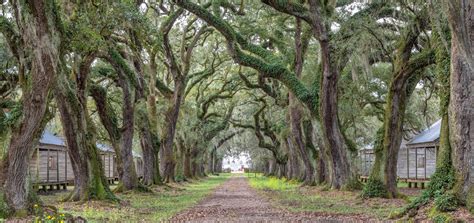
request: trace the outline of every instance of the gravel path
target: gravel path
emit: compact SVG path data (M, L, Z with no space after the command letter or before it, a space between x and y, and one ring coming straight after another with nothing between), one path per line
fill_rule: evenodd
M303 213L299 214L289 213L283 210L273 207L267 200L262 197L252 188L248 184L247 178L241 176L239 177L232 177L217 188L212 194L195 206L173 217L170 221L173 222L331 222L348 222L345 220L331 220L323 216L314 216L314 214Z

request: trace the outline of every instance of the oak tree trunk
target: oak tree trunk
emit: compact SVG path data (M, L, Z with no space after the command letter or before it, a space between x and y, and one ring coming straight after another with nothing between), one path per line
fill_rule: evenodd
M139 184L135 166L133 159L132 149L134 129L134 114L133 95L131 87L128 81L122 76L119 80L119 84L121 87L123 94L123 98L122 113L123 123L121 129L121 134L120 153L118 154L121 158L123 167L123 171L120 177L121 182L124 190L131 190L136 188Z
M159 140L157 135L150 131L151 127L146 109L141 108L137 108L136 114L138 119L137 124L139 132L140 142L143 154L143 164L144 162L143 171L143 185L161 184L161 177L158 170L159 170L158 164L155 160L158 154L159 148Z
M462 0L458 1L448 1L449 21L452 30L451 49L451 74L450 81L451 87L449 105L449 139L451 146L456 180L456 184L454 189L457 194L459 199L472 211L474 211L474 108L474 62L473 58L474 46L474 3L471 1Z
M397 168L398 154L402 139L404 118L408 101L423 73L423 69L434 62L434 52L430 49L425 49L413 56L412 50L421 32L426 26L426 22L423 18L419 18L410 24L403 33L402 38L398 44L393 73L387 97L387 103L385 108L383 129L378 132L376 142L374 146L375 156L375 160L366 189L375 188L372 184L377 184L380 190L371 192L367 190L366 196L377 196L393 198L398 196L397 185Z
M115 199L109 188L105 177L100 155L96 146L95 129L89 117L87 106L86 87L87 79L94 56L89 55L84 57L79 66L78 72L75 76L77 80L68 80L67 75L59 76L55 90L55 96L59 111L62 125L67 144L72 167L75 175L74 182L75 186L74 189L65 200L76 201L85 201L91 199Z
M183 100L183 95L185 88L185 80L183 80L179 77L175 77L175 86L172 101L172 105L168 109L165 114L165 125L161 144L160 153L160 162L163 180L165 183L174 182L174 177L175 159L173 153L173 145L180 108Z
M331 49L329 38L325 23L321 15L321 8L320 3L316 0L309 1L310 9L311 24L314 35L319 40L322 62L322 73L321 86L319 94L320 100L319 111L322 128L324 147L328 149L327 154L328 154L327 167L330 169L329 174L329 183L332 188L337 189L345 188L356 177L351 169L347 154L348 150L345 140L340 129L338 114L338 93L337 85L339 76L339 72L335 67L335 63L332 58Z
M287 137L286 139L285 137L285 144L288 150L288 161L286 164L288 168L284 169L287 170L286 175L288 179L295 179L299 180L301 176L299 161L298 156L298 152L293 144L291 137Z
M290 121L290 125L293 141L295 142L295 146L299 152L299 156L302 160L304 165L304 172L303 185L309 185L313 184L313 174L314 170L310 160L309 153L305 146L302 129L302 114L303 110L297 99L294 94L290 92L289 95L289 105ZM294 68L296 77L300 80L303 67L303 52L301 36L301 20L296 18L296 25L297 29L295 33L295 55Z
M21 37L24 50L31 50L30 60L31 60L28 84L27 88L22 89L22 117L19 125L12 129L11 139L8 150L8 158L7 176L5 184L5 197L8 207L13 211L15 215L25 215L32 206L32 196L33 192L28 179L29 165L29 157L35 143L35 139L40 137L42 130L42 121L47 110L48 95L58 73L59 54L58 50L60 43L56 22L60 18L54 18L56 8L54 1L50 0L39 0L37 1L13 1L12 3L18 14L15 14ZM20 66L26 66L26 64L20 64Z

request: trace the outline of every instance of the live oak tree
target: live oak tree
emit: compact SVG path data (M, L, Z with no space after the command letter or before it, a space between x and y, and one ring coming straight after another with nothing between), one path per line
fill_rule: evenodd
M452 151L452 162L455 174L455 179L454 192L457 198L472 211L474 208L474 160L474 145L473 147L474 137L473 130L474 126L473 117L473 111L472 107L474 103L474 79L473 75L474 67L474 60L473 56L474 46L474 40L472 36L473 28L473 22L470 18L474 17L474 12L470 10L473 6L473 1L446 1L448 13L448 19L451 30L451 49L450 92L448 116L449 118L449 140Z
M311 1L309 10L303 6L297 7L290 7L290 3L286 4L287 8L282 8L283 4L272 5L278 9L284 11L295 9L300 10L296 13L304 12L304 16L298 15L312 26L313 32L320 42L323 59L322 81L319 95L306 88L296 77L293 73L281 64L275 63L278 59L269 51L261 47L247 41L216 13L214 15L202 7L189 1L175 1L177 5L186 9L216 28L227 40L227 47L235 62L245 66L252 67L265 77L277 79L290 89L290 91L310 109L315 116L319 116L323 124L324 140L328 155L330 183L332 188L341 188L348 187L355 179L354 173L350 168L350 164L347 157L348 150L343 136L339 128L337 116L337 83L338 71L331 66L334 66L331 61L328 35L326 27L323 23L321 16L322 7L317 1Z
M369 182L366 186L364 193L369 196L397 197L397 162L398 152L401 144L403 127L406 107L409 99L416 85L423 74L423 69L434 62L434 51L429 48L429 46L424 48L419 52L414 53L414 47L422 42L420 35L425 30L427 25L426 16L426 8L422 8L419 13L405 29L398 41L393 63L393 74L389 88L384 116L383 130L379 131L379 135L375 145L376 159L370 177Z
M35 195L28 177L28 161L45 125L64 136L74 173L74 189L64 201L86 201L92 199L118 200L114 192L138 189L148 190L160 184L203 177L221 172L224 157L236 157L247 153L251 158L251 168L269 175L302 181L303 185L319 184L334 189L359 188L357 148L374 148L376 159L362 196L397 198L397 158L402 140L407 140L435 120L442 118L440 140L435 173L425 191L398 215L424 210L423 206L433 206L432 215L464 205L473 210L472 122L473 80L471 2L463 0L451 1L372 1L363 3L354 1L275 1L214 0L204 1L179 0L159 1L39 1L14 1L2 3L0 21L0 139L1 146L0 190L13 214L24 215L31 211L32 204L40 202ZM111 191L105 178L97 143L107 144L114 148L120 185L116 191ZM137 174L132 154L141 150L143 159L143 180Z
M45 115L48 109L50 90L61 71L59 64L62 26L56 1L50 0L44 1L15 1L11 2L12 9L16 24L18 25L17 29L13 28L13 24L9 22L6 18L2 17L2 31L7 38L11 50L17 60L17 67L22 86L22 100L21 117L18 125L13 127L8 151L6 169L5 193L6 202L11 210L15 215L26 215L31 209L35 199L28 173L30 152L40 135L45 124Z

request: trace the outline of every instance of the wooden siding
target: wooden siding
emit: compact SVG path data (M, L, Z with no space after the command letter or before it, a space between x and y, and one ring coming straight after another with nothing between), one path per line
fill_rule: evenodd
M67 155L67 151L62 148L58 148L58 146L53 146L40 144L33 154L32 158L30 161L30 175L33 182L40 183L61 183L66 182L74 179L72 168L70 165L70 160ZM66 166L70 167L67 170Z
M402 148L399 153L398 159L398 163L397 174L399 178L406 179L429 179L434 172L436 167L436 151L435 147L418 147L416 148ZM408 155L406 154L408 150Z
M359 174L362 176L369 176L373 165L375 160L375 156L372 150L361 150L363 151L359 151L359 161L358 159L359 165L358 163Z
M101 153L101 158L106 178L111 179L116 177L114 173L115 165L114 153Z
M430 146L432 147L424 147L408 148L404 147L399 150L397 165L397 174L400 179L429 179L435 171L436 167L436 147ZM375 160L375 156L372 150L359 150L358 167L358 173L362 176L366 177L370 175L371 170Z
M30 160L30 176L33 183L45 185L60 183L69 183L74 181L74 174L71 161L65 146L57 146L40 144L35 150ZM117 179L118 175L116 163L115 153L109 152L101 152L101 159L103 166L105 175L107 179ZM136 157L134 161L136 167L137 175L142 178L143 175L143 159ZM53 168L47 165L51 156Z
M137 174L138 177L143 177L143 160L141 158L137 157L135 157L134 160L135 167Z

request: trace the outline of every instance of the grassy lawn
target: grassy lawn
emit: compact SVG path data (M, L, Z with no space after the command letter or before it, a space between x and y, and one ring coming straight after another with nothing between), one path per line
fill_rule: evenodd
M293 181L288 181L271 177L265 177L258 174L256 178L253 175L249 177L250 185L254 188L258 189L263 195L269 198L278 206L292 212L316 212L324 214L337 215L344 215L365 216L381 220L387 218L391 212L399 209L406 205L406 201L399 199L381 199L377 198L371 199L363 199L359 197L360 191L353 192L326 190L321 187L300 187L300 183Z
M174 184L169 187L161 187L153 188L154 193L146 193L132 192L117 195L123 201L119 204L95 201L92 201L81 205L68 202L64 203L58 201L68 193L66 192L55 193L54 195L41 195L42 201L46 204L56 206L59 211L82 217L91 222L158 222L166 220L181 211L196 204L209 194L216 187L222 183L232 175L229 174L221 174L218 176L214 176L184 184Z

